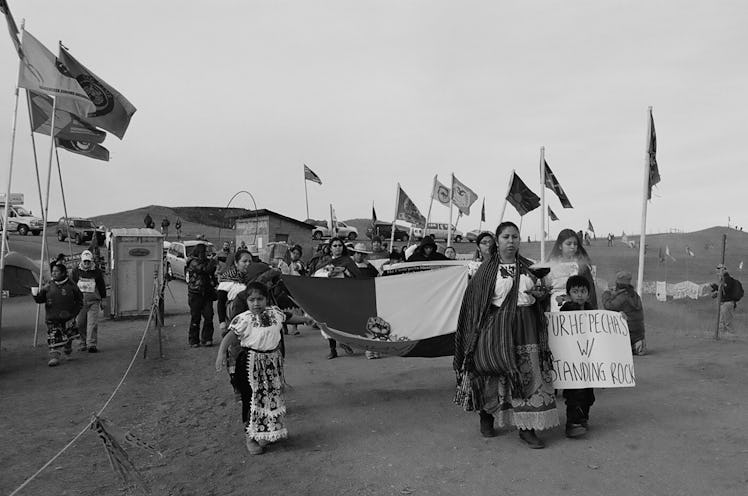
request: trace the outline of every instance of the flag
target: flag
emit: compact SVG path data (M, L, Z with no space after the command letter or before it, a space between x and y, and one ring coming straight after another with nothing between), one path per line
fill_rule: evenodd
M659 183L661 179L658 168L656 157L657 142L652 112L650 107L650 131L648 151L649 161L648 199L651 199L651 193L652 187Z
M540 206L540 199L535 193L530 190L516 173L513 173L511 185L506 199L512 204L519 213L521 217Z
M432 192L432 199L439 201L442 205L448 206L449 204L450 192L448 187L447 187L438 180L436 175L434 178L434 184Z
M372 225L376 224L377 220L377 217L376 212L373 204L372 206Z
M0 0L0 13L4 14L5 16L9 32L13 43L20 58L24 57L20 41L18 37L19 31L12 15L8 4L6 0Z
M73 141L84 141L90 143L102 143L106 137L106 133L87 123L75 115L60 109L56 109L54 122L55 128L55 137ZM47 135L50 135L50 127L52 108L53 103L52 98L43 94L28 91L30 106L32 131Z
M592 225L590 220L588 218L588 226L587 230L594 233L595 232L594 229L593 225Z
M545 186L556 194L564 208L573 208L567 196L556 177L550 168L548 164L544 160L545 174Z
M550 207L550 206L547 207L548 211L548 215L549 215L551 221L557 221L559 220L557 216L552 210Z
M136 112L136 108L120 93L84 66L69 53L65 48L60 45L59 54L59 61L67 70L70 75L76 79L96 108L88 114L80 114L92 124L108 131L122 139L129 125L132 115Z
M485 204L485 197L483 200L481 212L481 222L485 222L486 221Z
M468 282L466 265L462 265L366 279L340 278L306 278L291 276L280 276L293 298L332 337L356 348L385 352L389 355L411 357L427 357L448 356L454 353L454 337L463 297ZM427 262L433 264L441 264L447 262Z
M304 176L305 180L314 182L318 184L322 185L322 182L318 175L311 170L305 163L304 165Z
M471 206L478 198L477 194L461 182L452 174L452 201L461 213L465 215L469 215Z
M395 218L401 220L415 224L426 224L426 219L400 186L398 184L398 191L396 213Z
M670 258L673 262L676 261L675 257L672 256L669 249L669 245L666 245L665 254L666 256Z
M22 48L24 56L20 62L20 66L18 86L32 91L58 97L58 106L65 103L65 109L77 115L86 115L89 110L93 109L93 104L84 90L76 79L71 76L67 70L48 49L28 32L23 32Z
M58 138L56 138L56 146L65 150L91 158L104 161L109 161L109 150L99 144L80 141L69 140Z

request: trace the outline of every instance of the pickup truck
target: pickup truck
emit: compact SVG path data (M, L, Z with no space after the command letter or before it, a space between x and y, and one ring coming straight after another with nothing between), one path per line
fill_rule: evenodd
M337 221L337 226L338 236L352 240L358 239L358 231L356 227L346 225L345 222ZM316 226L312 233L312 239L319 240L324 238L328 238L332 237L329 220L325 226Z
M11 193L8 205L8 227L9 232L17 232L21 235L26 235L30 232L34 235L38 235L43 231L44 224L42 219L33 215L32 213L21 206L24 202L24 198L23 194L15 193ZM2 230L3 223L2 216L5 206L5 195L3 192L0 196L0 230Z

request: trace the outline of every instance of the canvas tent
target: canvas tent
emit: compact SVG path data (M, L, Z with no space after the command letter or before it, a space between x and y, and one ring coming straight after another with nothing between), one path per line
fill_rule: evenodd
M30 288L38 286L39 265L27 257L17 252L11 251L5 257L5 266L4 273L3 290L8 291L10 296L25 296L30 295Z

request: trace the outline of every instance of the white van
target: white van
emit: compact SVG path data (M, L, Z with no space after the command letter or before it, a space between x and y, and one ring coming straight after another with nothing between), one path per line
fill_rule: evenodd
M446 240L448 235L448 223L427 223L427 229L428 235L433 237L436 240ZM454 225L452 228L452 238L454 242L461 242L464 236L462 232L454 228ZM424 236L424 228L413 228L413 234L415 238L421 240Z
M26 235L30 232L38 236L43 231L43 220L35 216L29 211L22 207L24 200L23 194L15 193L11 193L8 205L8 228L9 232L17 232L22 235ZM1 221L4 213L5 205L5 194L0 192L0 219ZM0 221L0 230L2 229L5 223Z

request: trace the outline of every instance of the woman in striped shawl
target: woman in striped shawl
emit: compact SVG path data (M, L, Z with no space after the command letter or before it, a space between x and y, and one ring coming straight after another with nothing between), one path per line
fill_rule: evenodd
M502 222L496 232L498 251L482 264L470 281L463 299L456 333L454 366L458 382L455 402L468 411L478 410L480 415L480 432L485 437L495 437L494 420L496 416L500 427L513 425L518 428L520 437L530 448L541 448L545 445L536 435L535 430L547 429L559 424L551 378L552 358L548 344L547 329L541 305L534 295L541 297L534 289L537 279L529 269L533 262L519 255L520 234L517 226L510 222Z

